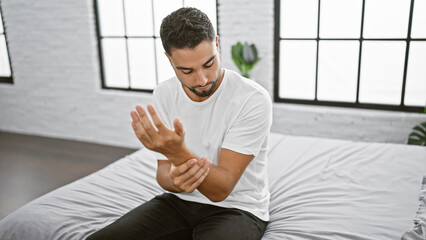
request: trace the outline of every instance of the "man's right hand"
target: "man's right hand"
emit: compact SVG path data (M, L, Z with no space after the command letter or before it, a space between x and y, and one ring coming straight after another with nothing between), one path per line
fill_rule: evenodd
M185 131L181 122L178 117L174 121L174 130L169 129L163 122L152 105L148 104L147 108L152 118L154 124L153 126L148 116L142 106L138 105L136 107L136 111L131 111L132 123L132 127L137 137L145 147L153 151L159 152L169 159L173 164L179 165L188 159L197 158L186 146L184 142Z
M174 185L182 191L186 192L191 193L204 181L209 172L210 167L210 163L204 156L197 161L197 159L191 159L182 164L178 166L171 165L170 171L169 175Z

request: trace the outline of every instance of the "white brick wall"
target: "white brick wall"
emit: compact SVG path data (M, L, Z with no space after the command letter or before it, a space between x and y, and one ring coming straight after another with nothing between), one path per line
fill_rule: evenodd
M145 105L151 101L151 94L137 93L101 89L93 4L93 0L39 0L35 1L17 0L1 0L14 75L14 85L0 84L0 130L130 147L140 147L131 129L129 112L137 104ZM426 115L409 113L305 106L288 104L274 104L274 131L297 135L306 135L370 141L391 142L404 142L408 133L413 125L426 120ZM219 23L222 58L224 66L236 70L230 56L230 47L237 41L248 41L256 44L262 59L252 72L252 76L272 94L273 78L273 0L227 0L219 0Z
M46 0L33 1L19 0L2 0L2 5L14 75L14 85L0 84L0 129L7 131L95 142L121 146L135 147L140 145L134 136L130 124L130 110L137 104L147 104L151 98L150 94L142 93L131 93L119 91L102 90L100 86L99 62L97 50L93 5L93 0L68 0L64 1Z
M251 43L255 44L259 52L259 56L261 60L253 69L251 73L251 77L264 86L272 95L273 91L274 37L274 4L273 0L258 0L254 1L246 0L233 0L231 1L219 1L219 28L221 40L222 51L222 61L226 67L239 71L232 60L231 51L231 46L238 41Z

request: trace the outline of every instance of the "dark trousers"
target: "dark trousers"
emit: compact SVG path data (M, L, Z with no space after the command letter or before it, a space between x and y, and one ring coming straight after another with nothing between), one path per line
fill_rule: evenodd
M248 212L233 208L225 208L183 200L170 193L166 193L156 197L151 200L132 210L111 224L89 236L86 240L91 240L100 239L104 240L111 239L120 239L124 240L137 239L177 239L181 240L188 239L206 239L223 240L230 239L235 240L242 239L246 240L253 239L261 239L266 227L267 223Z

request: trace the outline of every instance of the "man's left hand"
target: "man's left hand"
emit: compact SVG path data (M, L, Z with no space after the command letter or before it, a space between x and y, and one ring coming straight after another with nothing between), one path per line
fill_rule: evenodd
M205 179L209 172L210 167L210 163L204 156L198 160L196 159L191 159L177 167L172 164L171 165L169 176L176 187L180 190L188 193L192 193Z

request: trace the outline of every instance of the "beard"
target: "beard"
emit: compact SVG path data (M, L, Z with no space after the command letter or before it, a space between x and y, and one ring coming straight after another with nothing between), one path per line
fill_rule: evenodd
M192 92L199 97L207 97L211 95L215 89L220 77L221 73L221 69L220 67L217 76L215 80L207 83L207 84L203 86L199 85L197 86L191 87L185 84L182 84L186 87ZM209 86L207 85L211 85L211 86L208 90L198 91L197 92L196 88Z

